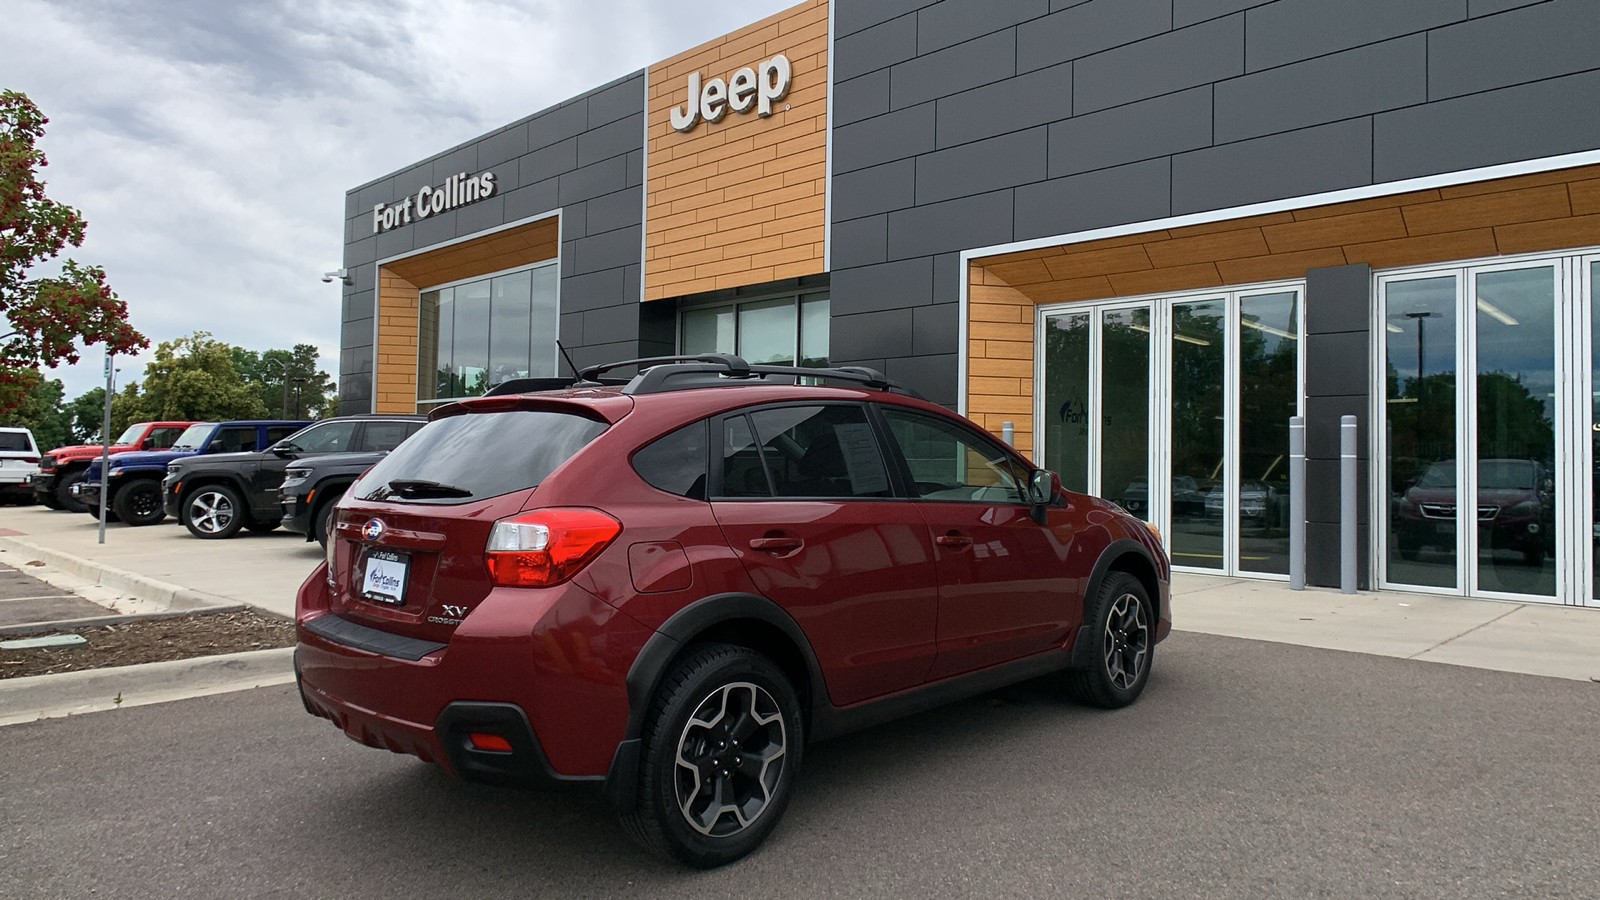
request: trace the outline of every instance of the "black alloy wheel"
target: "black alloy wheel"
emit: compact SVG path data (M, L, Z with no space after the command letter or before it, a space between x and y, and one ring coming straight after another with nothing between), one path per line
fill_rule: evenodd
M187 494L180 505L180 519L191 534L201 539L219 539L230 538L244 525L245 513L237 493L225 485L218 484L203 486Z
M140 478L122 486L112 497L112 504L120 521L133 526L153 525L165 519L161 486L159 482L148 478Z
M69 511L78 512L89 512L89 507L71 494L72 486L83 481L85 476L85 469L79 468L60 475L54 491L56 500L60 504L59 508Z
M645 729L638 808L622 817L627 830L649 849L693 868L712 868L737 860L755 849L775 828L791 796L803 744L799 697L780 668L756 651L735 645L711 644L692 648L659 688Z
M1068 684L1071 694L1080 702L1109 709L1125 707L1138 699L1149 677L1155 644L1155 613L1144 586L1137 578L1126 572L1113 571L1108 573L1091 607L1079 640L1093 641L1092 660L1086 669L1069 673Z

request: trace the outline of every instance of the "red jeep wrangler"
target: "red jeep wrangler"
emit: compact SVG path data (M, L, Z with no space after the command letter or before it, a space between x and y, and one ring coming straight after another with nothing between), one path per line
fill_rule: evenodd
M89 463L101 455L103 446L97 444L57 447L41 458L39 472L31 477L32 487L40 503L52 509L62 509L77 512L85 511L86 507L70 493L72 485L81 480ZM168 449L192 422L182 421L158 421L132 424L120 435L109 449L110 453L140 450Z

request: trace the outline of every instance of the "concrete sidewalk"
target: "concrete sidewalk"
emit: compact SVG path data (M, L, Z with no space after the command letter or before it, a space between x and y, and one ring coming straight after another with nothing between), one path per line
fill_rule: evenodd
M144 611L172 611L232 607L242 604L291 618L298 587L323 558L322 547L301 535L279 530L261 536L242 529L233 539L210 541L195 538L171 519L155 526L133 527L117 523L107 524L105 544L97 544L97 523L89 515L34 507L0 508L0 552L14 565L37 559L47 565L28 569L28 573L70 590L83 583L98 586L103 594L92 598L109 605L132 606Z

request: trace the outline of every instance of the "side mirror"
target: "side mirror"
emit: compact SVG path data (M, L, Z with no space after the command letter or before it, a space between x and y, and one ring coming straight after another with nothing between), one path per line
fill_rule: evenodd
M1059 483L1058 475L1048 470L1040 469L1032 471L1027 488L1031 515L1035 522L1042 525L1047 522L1047 508L1054 501Z
M154 446L154 439L147 437L140 442L137 449L144 450L156 449Z
M208 444L207 449L208 452L220 452L223 448L223 444L220 438L218 439L214 439Z

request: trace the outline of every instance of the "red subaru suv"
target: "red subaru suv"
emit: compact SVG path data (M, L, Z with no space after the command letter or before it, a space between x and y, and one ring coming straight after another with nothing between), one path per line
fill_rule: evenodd
M340 500L326 561L298 591L296 673L306 708L362 743L420 757L469 780L529 785L592 781L619 808L628 831L648 847L693 867L714 867L748 854L774 829L789 799L807 742L1048 673L1064 672L1065 689L1084 702L1113 709L1135 701L1149 677L1155 644L1170 631L1168 559L1152 530L1108 501L1063 491L1056 479L967 421L866 369L763 366L716 355L631 361L585 370L568 389L492 395L442 406L425 427L365 474ZM640 368L631 380L607 375L623 364Z

